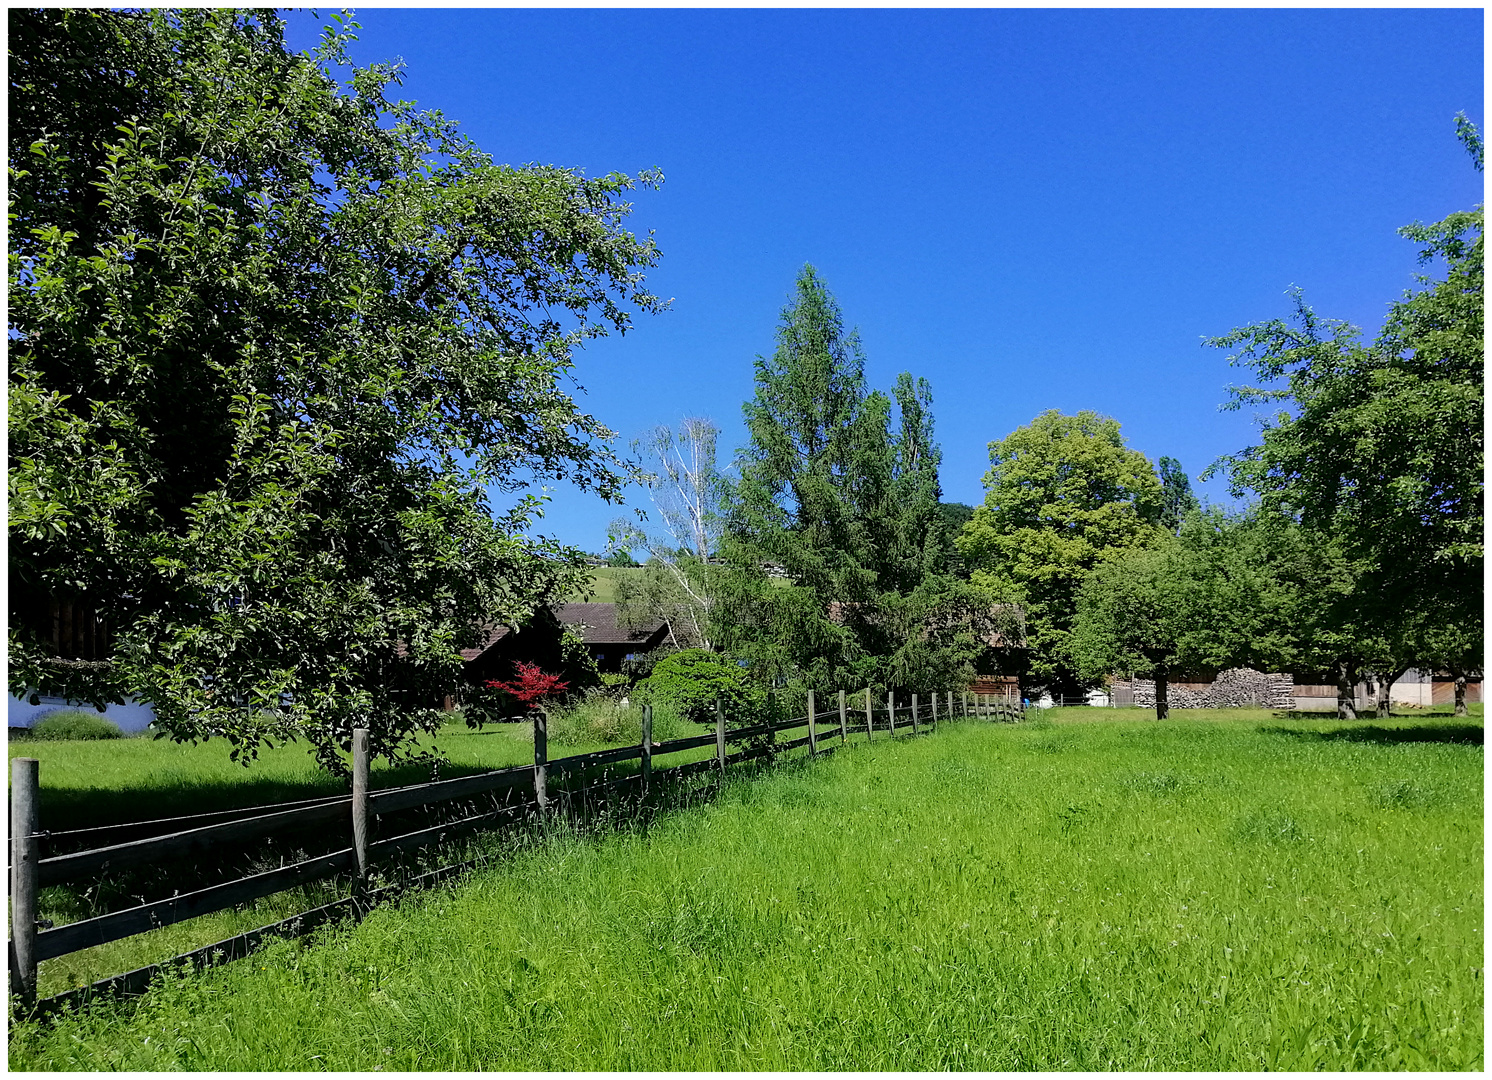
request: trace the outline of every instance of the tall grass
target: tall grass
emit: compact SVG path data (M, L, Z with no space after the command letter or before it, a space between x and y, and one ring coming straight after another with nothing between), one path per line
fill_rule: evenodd
M549 740L568 752L570 748L601 744L611 746L640 743L643 713L640 705L633 703L624 705L611 693L604 691L591 691L569 705L553 709L548 719ZM676 711L666 705L658 704L653 709L652 740L657 742L700 733L703 728L680 717Z
M936 738L877 743L730 781L715 801L597 841L562 831L447 888L204 975L167 979L139 1003L108 1005L54 1024L11 1023L10 1067L21 1069L1087 1069L1479 1069L1483 1052L1482 746L1479 722L1350 725L1313 720L942 725Z

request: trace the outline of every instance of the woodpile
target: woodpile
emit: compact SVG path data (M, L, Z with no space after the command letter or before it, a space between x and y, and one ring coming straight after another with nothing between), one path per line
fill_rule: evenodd
M1196 684L1186 685L1168 684L1168 697L1169 708L1261 707L1287 710L1294 707L1293 677L1288 674L1264 673L1246 668L1221 671L1214 681L1203 690L1196 689ZM1155 685L1153 680L1135 679L1132 683L1135 706L1155 708Z

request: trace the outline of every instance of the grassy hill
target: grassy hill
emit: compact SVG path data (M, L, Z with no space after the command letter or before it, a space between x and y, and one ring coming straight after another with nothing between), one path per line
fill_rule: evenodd
M616 602L615 589L617 580L624 575L634 575L640 573L640 568L595 567L591 569L591 583L588 589L578 590L565 598L570 602L594 602L607 603Z

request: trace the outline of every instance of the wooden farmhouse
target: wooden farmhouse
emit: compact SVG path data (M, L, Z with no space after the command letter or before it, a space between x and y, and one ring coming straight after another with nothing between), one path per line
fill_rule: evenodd
M602 673L619 673L625 660L657 649L666 638L667 630L663 622L638 629L628 629L617 622L616 605L610 603L564 603L541 609L519 627L499 626L489 629L487 640L475 648L462 651L468 678L473 682L511 678L513 664L519 661L535 664L547 671L554 672L561 668L561 639L565 626L578 628L586 648Z

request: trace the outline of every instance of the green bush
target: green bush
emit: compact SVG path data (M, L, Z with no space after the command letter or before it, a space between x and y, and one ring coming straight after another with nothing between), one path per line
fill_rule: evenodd
M761 696L739 665L717 654L700 649L686 649L672 654L659 662L649 677L639 684L637 698L656 707L668 707L683 719L698 723L712 723L716 699L722 701L728 724L750 723L762 707Z
M114 739L122 737L122 732L115 723L96 713L79 710L65 710L49 714L33 724L30 730L32 738L48 740L89 740Z

